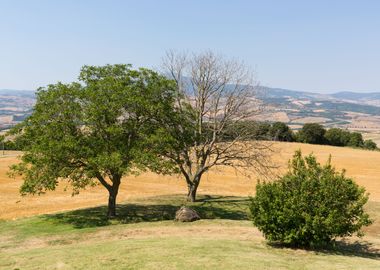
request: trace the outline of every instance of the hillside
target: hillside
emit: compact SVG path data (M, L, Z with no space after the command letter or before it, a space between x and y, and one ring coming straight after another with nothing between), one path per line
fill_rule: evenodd
M32 107L35 102L35 96L33 91L19 90L14 90L0 89L0 130L6 129L18 123L23 120L29 115L30 115L32 111Z
M60 188L39 197L19 197L18 190L21 180L9 179L5 173L9 164L17 162L16 153L7 152L7 157L0 157L0 179L1 205L0 220L0 269L194 269L367 269L380 269L380 172L378 168L380 153L354 149L292 143L276 143L277 153L274 157L281 166L280 170L284 170L288 159L296 149L301 149L305 153L315 152L321 161L326 160L331 153L333 157L332 162L339 168L347 168L347 175L352 176L371 193L367 210L376 223L365 229L365 236L362 240L357 237L339 240L334 248L323 250L301 250L267 245L262 235L251 223L248 218L248 196L253 194L256 178L250 179L238 175L230 169L223 169L219 172L210 172L201 182L199 202L189 204L184 201L185 189L184 181L175 177L159 176L152 174L143 174L137 177L125 177L120 191L118 211L118 218L110 221L105 216L106 191L99 187L91 188L74 197ZM187 204L198 211L203 219L189 224L173 222L175 212L182 204Z
M257 93L257 97L262 101L263 107L263 111L253 120L264 121L280 121L289 124L292 129L296 130L302 127L303 124L315 122L322 124L327 127L338 127L346 129L358 131L364 134L365 139L371 139L380 145L380 93L367 93L339 92L331 95L290 90L278 88L260 87ZM0 90L0 131L8 129L21 121L31 114L33 105L35 102L35 96L33 91L10 90Z
M286 269L292 270L345 269L379 269L380 261L379 223L366 231L365 239L354 239L338 241L335 248L315 251L285 248L267 245L261 234L247 219L247 199L240 197L225 197L221 196L201 197L202 202L191 204L205 219L190 224L173 222L174 212L182 205L177 196L160 196L119 206L121 213L118 219L110 222L103 218L104 208L93 208L80 211L66 212L54 215L47 215L0 223L0 269L152 269ZM379 218L380 204L370 203L368 210L373 217Z
M16 156L0 158L0 186L1 198L0 219L8 219L80 208L103 204L107 201L107 194L103 187L89 188L73 198L69 189L65 193L63 184L57 191L40 196L31 196L21 197L17 191L21 183L21 179L12 180L6 175L9 165L17 161ZM288 160L293 154L295 150L300 149L306 154L314 152L321 161L326 161L329 155L332 154L332 163L339 169L346 168L348 175L353 177L361 185L365 186L370 195L370 200L380 202L380 171L378 167L380 160L380 152L337 147L291 143L275 143L276 152L274 158L282 171L286 169ZM145 173L137 177L126 177L122 183L118 197L119 202L152 196L175 194L185 194L186 190L185 181L174 176L160 176L150 173ZM253 194L257 177L250 179L238 174L230 168L224 168L218 172L214 170L205 175L199 188L199 194L223 195L228 196L248 196Z
M275 121L281 121L290 124L292 128L296 129L300 128L303 124L313 122L320 123L327 127L337 127L350 129L368 133L379 133L380 129L380 98L380 93L362 93L342 92L331 95L288 90L275 88L261 87L258 93L259 98L263 101L264 107L264 113L256 119L258 120Z

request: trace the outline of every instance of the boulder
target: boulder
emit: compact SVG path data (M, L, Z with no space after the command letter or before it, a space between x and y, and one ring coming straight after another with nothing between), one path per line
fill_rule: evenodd
M185 206L183 206L176 212L175 219L176 221L187 222L191 222L197 220L201 219L200 218L199 214L194 210Z

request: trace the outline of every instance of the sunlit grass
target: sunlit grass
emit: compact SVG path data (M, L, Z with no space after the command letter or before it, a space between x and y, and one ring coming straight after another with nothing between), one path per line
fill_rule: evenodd
M200 201L188 205L198 211L203 219L192 223L181 223L173 221L175 212L184 202L182 196L160 196L152 198L141 199L118 206L119 215L117 219L109 220L105 218L106 209L104 206L39 216L11 221L0 222L0 269L378 269L380 263L378 221L367 230L367 236L359 242L338 242L336 247L326 250L315 250L309 251L269 246L259 232L252 225L248 218L248 197L200 196ZM376 220L380 215L380 203L370 202L368 206L369 212Z

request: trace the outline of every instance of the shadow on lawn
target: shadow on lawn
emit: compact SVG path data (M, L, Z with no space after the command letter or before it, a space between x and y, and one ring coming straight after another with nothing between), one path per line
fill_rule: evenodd
M345 242L347 241L337 241L335 247L334 247L330 249L323 250L320 252L338 255L351 256L369 258L380 260L380 250L373 245L372 243L365 241Z
M321 247L317 248L301 248L302 249L316 252L317 254L336 255L367 258L371 259L380 260L380 250L371 243L366 241L362 241L348 242L344 240L337 240L330 246ZM276 248L283 248L300 249L300 248L287 245L276 243L270 243L269 246Z
M177 197L158 197L152 198L152 201L157 203L139 203L121 204L117 205L117 217L111 220L106 217L107 207L103 206L76 210L62 213L47 215L44 218L50 221L72 225L76 228L85 228L103 226L114 224L124 224L144 222L151 222L169 220L175 219L175 212L184 204L190 207L198 212L202 219L219 219L242 220L248 220L248 205L249 199L245 198L228 196L202 196L198 202L192 203L181 203L181 199L177 199Z

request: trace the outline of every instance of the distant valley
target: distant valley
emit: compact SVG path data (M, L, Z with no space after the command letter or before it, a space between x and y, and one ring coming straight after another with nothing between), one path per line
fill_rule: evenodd
M289 90L279 88L259 87L257 94L258 98L262 101L264 105L263 113L258 116L256 120L265 121L279 121L284 122L290 125L292 129L296 130L302 127L303 124L313 122L322 124L326 127L338 127L362 132L366 139L371 139L380 144L380 93L339 92L332 94L323 94Z
M277 88L261 87L258 88L257 97L262 101L263 109L261 114L255 119L261 121L279 121L287 123L295 130L299 129L303 124L313 122L320 123L327 127L338 127L356 130L366 133L368 138L374 139L375 141L380 142L380 113L380 93L371 93L339 92L332 94L323 94ZM4 89L0 91L0 130L8 129L21 121L31 114L32 108L35 102L35 96L33 91L17 90L8 90Z
M35 102L35 95L33 91L20 90L16 90L0 89L0 130L8 129L9 127L13 126L26 118L32 112L32 108Z

